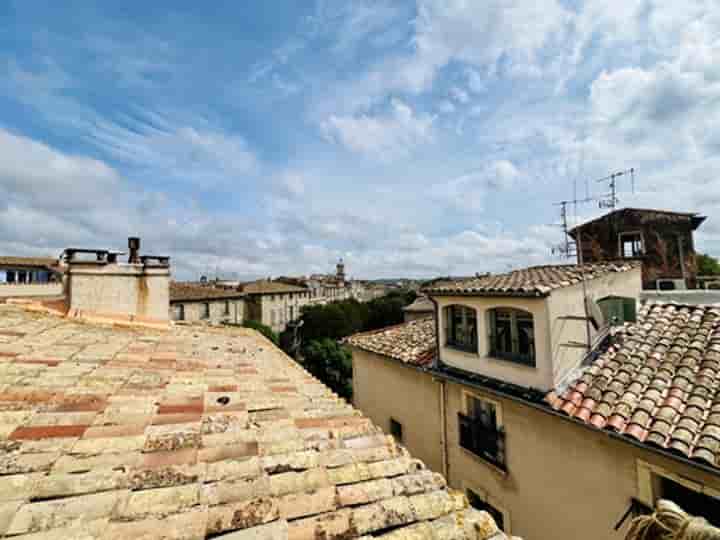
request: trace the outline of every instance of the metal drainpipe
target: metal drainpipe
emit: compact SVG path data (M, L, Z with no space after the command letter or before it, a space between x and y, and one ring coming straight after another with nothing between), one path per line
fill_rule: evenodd
M449 484L449 479L448 475L449 471L448 446L447 441L447 416L446 381L443 379L434 379L440 383L440 400L441 430L441 445L443 476ZM436 355L433 362L433 368L439 367L440 361L440 338L439 329L440 313L438 304L436 300L428 295L428 298L434 306L436 342Z
M441 422L442 422L441 429L442 460L443 474L444 477L449 484L450 481L448 476L449 470L448 448L447 439L447 415L446 392L446 381L442 380L440 381L440 400Z

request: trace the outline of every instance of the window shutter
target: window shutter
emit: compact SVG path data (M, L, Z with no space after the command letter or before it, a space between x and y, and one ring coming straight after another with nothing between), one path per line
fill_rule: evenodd
M622 307L623 311L623 318L624 322L636 322L636 307L634 299L624 299Z

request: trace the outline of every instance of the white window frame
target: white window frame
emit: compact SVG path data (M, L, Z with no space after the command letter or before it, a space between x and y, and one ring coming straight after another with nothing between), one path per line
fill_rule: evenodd
M441 312L444 319L444 346L454 351L458 351L462 353L479 356L480 339L479 316L479 312L475 307L463 304L454 303L444 306ZM454 321L453 312L455 308L460 308L464 310L463 323L467 328L469 319L467 313L472 312L474 319L475 343L474 348L466 347L462 344L456 343L451 339L452 337Z
M645 247L644 236L642 231L623 231L618 234L618 251L620 259L630 258L634 257L626 257L624 253L623 246L623 237L626 236L640 236L640 243L641 253L637 256L643 256L645 253Z
M462 406L463 414L469 415L470 410L469 403L470 398L489 403L495 407L496 423L498 429L504 428L502 409L502 406L500 402L494 399L466 390L462 390Z

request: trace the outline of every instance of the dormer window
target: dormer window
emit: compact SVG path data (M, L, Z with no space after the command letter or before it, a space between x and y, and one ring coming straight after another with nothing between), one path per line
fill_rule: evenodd
M447 346L468 352L477 353L477 326L476 311L472 308L460 305L452 305L445 308L446 334L446 342Z
M644 253L643 240L640 232L624 232L619 234L620 251L622 258L634 258L641 257Z
M489 354L494 357L535 367L535 346L533 317L531 313L522 310L510 308L496 308L488 311L489 322Z

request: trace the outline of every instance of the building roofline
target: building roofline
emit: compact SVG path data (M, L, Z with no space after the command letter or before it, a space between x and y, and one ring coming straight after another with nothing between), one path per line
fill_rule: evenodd
M598 217L579 224L568 230L568 234L574 238L575 234L578 229L602 220L612 215L625 211L644 212L648 212L671 215L682 216L690 218L693 226L693 230L697 229L708 217L695 212L681 212L646 208L628 207L617 209Z
M473 381L457 375L453 375L436 368L421 370L434 377L485 391L494 396L507 399L520 404L524 405L582 427L599 434L621 441L637 448L652 452L711 474L720 478L720 469L691 459L669 450L644 443L610 430L600 429L555 410L544 401L538 402L523 398L482 383ZM509 385L498 380L498 384Z

